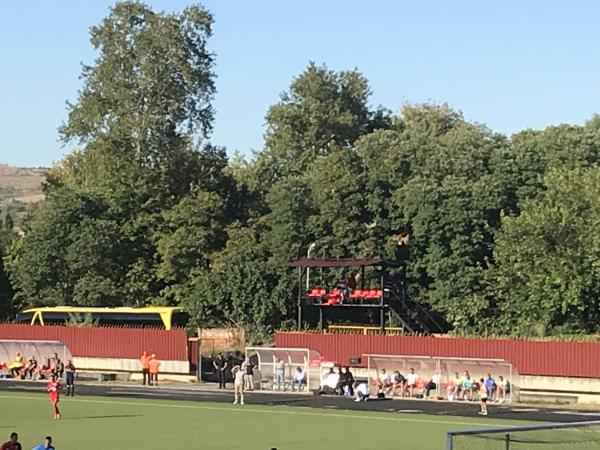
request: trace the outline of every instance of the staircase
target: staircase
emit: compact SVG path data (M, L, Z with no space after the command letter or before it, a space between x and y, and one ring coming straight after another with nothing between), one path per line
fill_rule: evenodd
M411 298L405 291L403 287L398 288L394 285L386 284L384 288L386 302L389 306L389 319L391 323L402 327L409 333L424 334L428 335L430 334L443 332L443 326L437 321L432 316L421 304Z

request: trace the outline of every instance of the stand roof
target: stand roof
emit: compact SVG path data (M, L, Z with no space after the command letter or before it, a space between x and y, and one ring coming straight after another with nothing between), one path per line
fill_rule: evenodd
M392 262L381 259L367 259L369 258L359 259L311 259L304 257L289 263L288 267L314 268L337 267L354 267L377 266L386 267L397 265Z

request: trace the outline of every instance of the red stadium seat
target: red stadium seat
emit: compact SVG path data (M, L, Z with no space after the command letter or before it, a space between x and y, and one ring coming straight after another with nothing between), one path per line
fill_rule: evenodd
M381 297L381 291L376 289L369 289L365 294L365 296L364 296L366 300L371 301L379 300Z
M354 289L351 294L349 298L358 299L363 297L363 290L361 289Z
M328 305L332 305L341 303L341 293L340 289L336 288L335 288L330 292L332 293L329 293L327 302L324 304Z

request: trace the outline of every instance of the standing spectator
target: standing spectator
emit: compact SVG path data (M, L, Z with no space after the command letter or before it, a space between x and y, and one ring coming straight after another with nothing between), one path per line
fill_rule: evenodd
M277 389L278 391L285 390L285 363L282 359L278 359L276 364L275 367L275 377Z
M213 366L217 373L219 385L219 389L226 389L226 384L225 371L228 365L226 360L220 352L213 362Z
M346 375L341 366L339 367L338 368L338 382L335 390L337 394L342 395L344 394L344 387L346 383Z
M149 364L150 384L151 385L158 386L158 378L160 362L158 358L157 358L155 354L152 354L148 364Z
M68 360L66 366L65 364L66 384L67 391L66 395L69 396L74 396L74 383L75 373L76 369L71 360Z
M295 391L295 386L298 385L298 390L299 392L304 384L306 387L306 375L304 371L301 367L297 367L293 376L292 381L292 391Z
M10 440L2 444L0 448L0 450L22 450L22 446L21 445L18 441L18 435L15 431L10 434Z
M349 367L344 367L343 372L343 373L345 377L345 384L343 388L344 394L345 395L351 397L353 396L354 392L353 393L354 379L353 375L351 372Z
M234 399L233 404L237 404L239 399L241 405L244 405L244 372L239 365L235 365L232 369L232 373L234 378Z
M414 388L416 388L417 382L418 377L414 370L414 368L410 368L406 378L406 388L408 391L409 398L413 396Z
M480 415L488 415L487 407L488 391L485 385L485 382L483 378L480 379L479 388L479 392L480 406L481 410L479 412Z
M145 384L151 385L151 383L149 371L149 367L150 355L145 351L143 351L140 357L140 365L142 373L143 381L143 385L147 385Z
M45 438L45 442L43 444L39 444L31 450L55 450L55 448L52 444L52 440L51 436L46 436Z
M398 388L400 388L402 397L404 397L405 393L406 383L406 378L397 370L395 370L394 375L392 381L392 396L395 396Z
M36 377L36 376L38 365L37 361L34 355L32 355L28 361L28 362L25 368L25 374L24 374L26 379L29 378L33 381Z
M254 386L253 375L254 364L250 360L247 356L242 364L241 368L244 373L244 389L248 391L254 390Z

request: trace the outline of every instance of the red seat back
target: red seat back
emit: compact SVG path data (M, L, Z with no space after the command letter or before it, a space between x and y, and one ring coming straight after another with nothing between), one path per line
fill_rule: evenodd
M363 290L361 289L354 289L352 292L350 297L353 298L361 298L363 295Z

